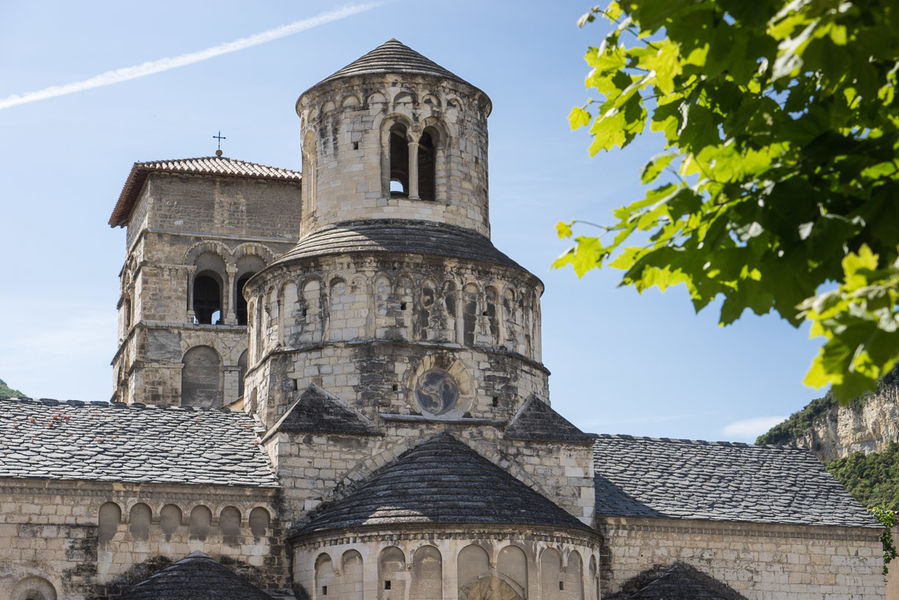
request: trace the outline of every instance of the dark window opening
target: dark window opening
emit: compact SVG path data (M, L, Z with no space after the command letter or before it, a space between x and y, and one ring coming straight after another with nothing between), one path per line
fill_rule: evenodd
M406 137L406 130L404 126L400 125L394 125L390 132L389 142L390 160L390 193L391 197L407 197L409 189L409 175L408 170L409 158L408 143Z
M420 137L418 157L419 195L421 199L431 201L435 200L436 195L435 191L436 183L436 150L433 137L427 130Z
M240 356L238 360L238 366L239 370L238 377L238 398L242 398L244 396L245 388L245 379L248 366L248 351L245 350Z
M384 589L386 590L390 590L391 588L391 580L385 580L384 583Z
M328 593L328 589L326 585L324 586L322 586L322 595L327 595Z
M193 293L193 309L198 323L203 324L217 324L221 322L222 299L221 294L221 287L217 279L209 274L199 274L194 278Z
M248 273L241 276L238 280L236 286L236 300L235 304L237 321L238 325L247 326L248 313L247 302L243 294L243 288L246 283L255 273Z
M559 591L564 590L564 585L563 581L559 581Z

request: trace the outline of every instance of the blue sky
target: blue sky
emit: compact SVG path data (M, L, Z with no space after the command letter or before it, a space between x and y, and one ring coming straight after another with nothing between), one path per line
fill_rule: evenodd
M575 24L589 2L431 2L399 0L335 15L330 11L350 4L273 1L259 4L226 0L215 2L14 2L0 4L0 108L0 158L0 378L32 396L105 401L111 394L119 268L124 258L124 231L105 225L134 161L209 156L216 150L212 135L222 130L226 156L294 169L300 168L299 121L293 107L300 92L393 36L484 90L494 102L490 126L490 195L493 243L543 280L543 359L550 372L551 400L555 408L588 432L749 441L778 417L792 413L822 393L800 385L818 344L777 318L747 315L734 326L718 328L715 306L695 316L684 289L644 293L617 287L618 272L594 272L578 281L571 270L551 271L549 265L567 246L554 235L555 222L575 218L608 223L611 209L639 196L639 166L658 149L656 138L643 140L627 150L588 157L586 133L570 131L566 118L571 107L586 100L584 51L602 39L605 25L593 24L580 31ZM190 62L198 52L299 22L294 32L257 45L239 43L235 50L165 71L159 61ZM99 80L121 82L9 106L11 97L87 80L118 69L127 69Z

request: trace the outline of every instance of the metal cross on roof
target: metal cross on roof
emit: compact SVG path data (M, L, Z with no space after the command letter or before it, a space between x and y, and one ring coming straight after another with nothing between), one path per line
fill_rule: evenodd
M216 153L217 157L222 155L221 146L221 141L224 139L228 139L224 136L221 136L221 131L219 130L217 135L213 136L212 135L213 139L217 139L218 146L217 149Z

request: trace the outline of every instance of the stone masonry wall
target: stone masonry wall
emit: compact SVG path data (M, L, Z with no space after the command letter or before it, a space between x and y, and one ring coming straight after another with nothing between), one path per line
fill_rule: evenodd
M503 439L499 429L489 426L478 426L449 422L400 422L382 423L383 435L359 436L329 434L276 434L263 443L283 485L284 505L283 520L292 524L305 522L307 513L323 502L340 498L376 470L390 463L406 450L443 431L448 431L486 458L585 523L591 524L595 504L592 474L592 451L589 445L546 442L522 442Z
M393 218L430 220L473 229L489 237L487 162L487 116L490 111L490 101L480 90L454 80L408 74L401 78L387 74L340 79L315 86L301 96L296 105L302 124L304 186L302 236L328 224L356 219ZM410 155L414 157L424 132L428 132L435 143L435 199L419 199L411 192L402 198L390 193L390 132L398 127L403 144L409 144Z
M871 529L676 520L605 517L597 519L596 527L604 539L600 564L603 595L617 592L626 581L655 566L684 562L729 586L750 600L876 600L885 598L879 529Z
M237 305L241 291L238 284L245 275L258 272L276 256L290 249L299 232L299 184L295 182L275 182L155 173L149 176L128 227L128 253L121 274L121 293L119 303L119 348L112 362L116 401L163 405L179 405L181 400L182 360L189 349L200 346L213 347L220 360L219 384L222 404L229 405L241 397L240 358L247 349L246 326L238 323ZM193 278L199 273L212 274L220 284L222 304L218 324L196 324L192 303Z
M465 589L474 598L530 598L534 600L598 600L598 540L588 535L577 536L568 531L519 527L513 532L499 528L443 528L346 533L301 541L295 548L293 559L294 583L313 599L336 597L345 600L403 600L407 598L441 598L445 600L457 600ZM481 596L474 589L492 589L495 595ZM519 594L511 597L506 590Z
M48 480L3 480L0 484L0 598L10 598L14 588L28 578L47 581L57 593L58 600L84 600L90 598L111 598L156 570L195 551L202 551L237 570L264 588L272 590L285 588L287 569L282 527L277 519L275 491L205 486L171 486ZM207 510L211 519L199 524Z

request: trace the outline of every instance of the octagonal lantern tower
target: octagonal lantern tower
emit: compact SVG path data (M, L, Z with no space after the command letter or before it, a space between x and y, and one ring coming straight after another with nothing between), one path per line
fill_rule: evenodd
M547 372L540 362L539 280L492 245L489 239L486 120L492 105L484 92L393 39L305 91L296 102L302 131L303 179L299 244L251 280L245 292L250 308L250 358L247 407L271 427L308 385L318 386L381 427L394 422L449 422L474 427L510 419L524 400L534 395L547 399Z

